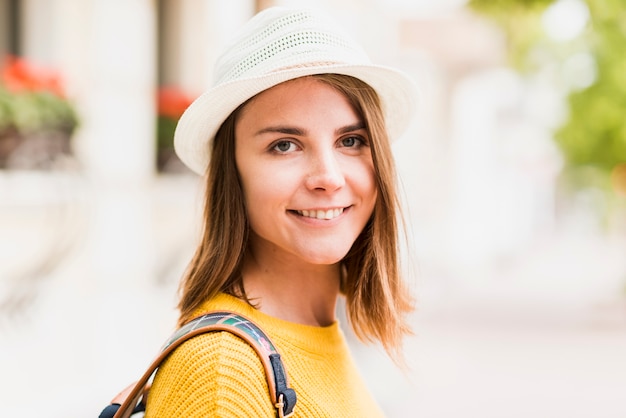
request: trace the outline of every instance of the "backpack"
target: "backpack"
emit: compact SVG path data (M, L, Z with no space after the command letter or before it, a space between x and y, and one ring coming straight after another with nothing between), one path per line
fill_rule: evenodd
M239 337L249 344L259 356L264 368L272 402L276 410L276 416L280 418L291 416L297 400L295 391L288 386L287 378L284 366L279 354L271 341L257 325L247 318L239 314L227 311L215 311L203 315L192 320L177 330L167 341L159 354L139 380L120 392L100 414L98 418L130 418L133 414L145 411L146 401L150 387L149 383L160 365L170 353L187 340L203 333L217 331L227 331Z

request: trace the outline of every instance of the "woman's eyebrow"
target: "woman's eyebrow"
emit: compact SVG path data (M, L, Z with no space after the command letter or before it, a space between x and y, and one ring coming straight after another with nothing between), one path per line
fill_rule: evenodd
M254 134L257 136L268 133L278 133L297 136L302 136L306 135L307 131L303 129L297 127L289 126L271 126L261 129Z
M365 123L361 121L356 122L356 123L339 128L336 130L336 134L343 134L360 130L365 129Z
M275 126L271 126L263 128L256 132L255 135L256 136L262 135L268 133L277 133L289 135L300 136L306 136L308 132L307 130L298 127L285 125L279 125ZM339 128L334 131L339 135L360 130L365 129L365 125L363 121L358 121L358 122L348 125Z

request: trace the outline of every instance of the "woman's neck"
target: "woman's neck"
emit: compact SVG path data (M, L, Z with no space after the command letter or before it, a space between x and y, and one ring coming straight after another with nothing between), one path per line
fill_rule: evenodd
M339 294L340 274L340 264L326 265L317 265L309 264L295 260L280 260L270 257L256 257L249 252L245 257L242 274L244 287L247 296L259 310L269 315L285 320L306 325L321 326L327 326L335 322L335 308Z

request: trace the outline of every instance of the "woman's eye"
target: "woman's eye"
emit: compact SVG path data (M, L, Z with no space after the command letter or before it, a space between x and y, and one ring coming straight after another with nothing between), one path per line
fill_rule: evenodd
M352 136L341 139L341 145L344 147L353 148L351 147L356 147L363 144L365 142L359 137L355 136Z
M296 149L296 145L293 142L289 141L278 141L272 148L272 150L282 153L285 153L293 151Z

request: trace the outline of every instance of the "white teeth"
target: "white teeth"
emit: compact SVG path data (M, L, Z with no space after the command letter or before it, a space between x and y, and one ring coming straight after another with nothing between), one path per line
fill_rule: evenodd
M297 211L301 216L312 218L323 220L330 220L337 217L342 214L344 208L334 208L336 209L322 210L305 210Z

